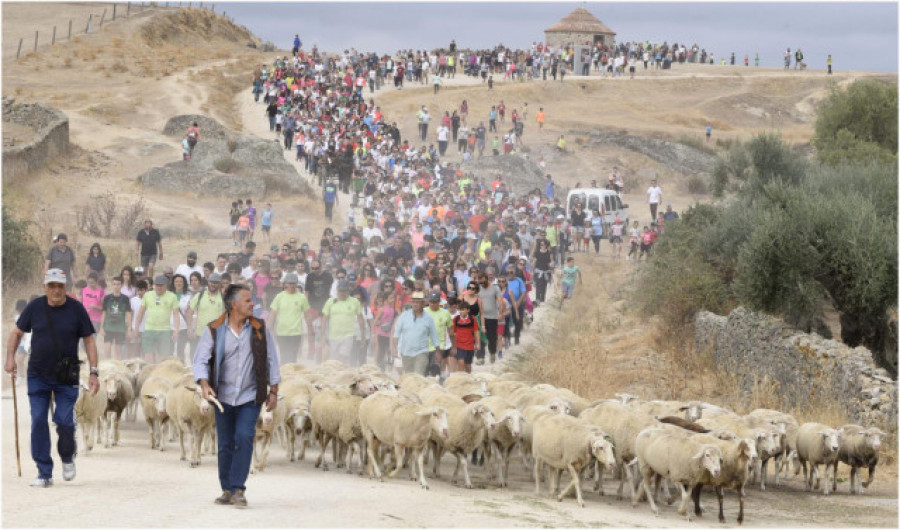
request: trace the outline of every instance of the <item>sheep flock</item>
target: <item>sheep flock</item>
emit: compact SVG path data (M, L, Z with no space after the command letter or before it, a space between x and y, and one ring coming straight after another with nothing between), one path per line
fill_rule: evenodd
M838 464L850 467L849 495L862 495L872 482L886 433L873 426L800 423L788 413L760 408L743 416L708 402L643 400L625 393L591 402L565 388L528 382L521 374L453 373L444 381L409 373L395 379L371 364L353 368L332 359L312 369L299 364L284 364L276 409L259 413L251 472L264 473L273 440L285 450L288 462L304 462L309 445L320 449L310 468L337 469L382 481L395 479L406 467L409 480L428 490L430 480L445 480L472 489L474 474L496 488L509 487L509 465L521 465L533 478L535 495L545 491L560 502L571 494L582 508L588 498L584 491L604 496L604 477L614 481L616 498L639 509L642 502L658 516L661 497L670 506L680 496L677 513L689 520L705 512L699 498L704 486L716 493L719 521L724 523L725 489L735 492L726 499L739 505L737 523L743 523L749 488L781 487L784 481L802 473L804 490L825 495L837 492ZM82 388L75 411L88 453L98 442L115 451L120 417L136 421L136 406L142 407L151 451L164 451L169 443L178 442L181 460L196 468L203 461L215 468L215 400L204 400L189 368L174 358L152 365L138 359L100 362L101 391L93 398L87 391L87 373L82 373ZM441 477L439 465L448 454L457 464L451 477ZM560 492L563 474L567 482Z

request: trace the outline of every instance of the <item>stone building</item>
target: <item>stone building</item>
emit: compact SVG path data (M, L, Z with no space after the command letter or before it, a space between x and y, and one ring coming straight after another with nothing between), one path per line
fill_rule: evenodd
M579 7L555 24L545 30L545 43L554 49L558 49L569 46L584 45L593 47L597 42L612 47L616 33L584 8Z

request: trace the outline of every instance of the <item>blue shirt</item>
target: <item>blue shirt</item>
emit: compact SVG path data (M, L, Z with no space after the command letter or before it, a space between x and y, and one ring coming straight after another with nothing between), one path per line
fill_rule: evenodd
M274 217L274 211L266 209L261 212L261 226L271 226L273 215Z
M216 329L220 340L217 362L217 382L211 382L217 393L217 397L220 402L233 406L243 405L256 399L256 386L251 348L251 336L253 329L248 319L241 329L239 334L235 333L227 321ZM195 379L209 379L208 364L213 352L214 343L210 328L208 326L199 340L192 368ZM271 333L266 329L267 360L270 386L281 382L277 349Z
M591 219L592 231L592 236L603 236L603 221L602 217L594 217Z
M401 356L412 357L430 351L429 340L431 340L431 344L439 344L440 342L435 324L431 317L423 311L422 315L416 318L412 309L408 309L402 313L395 324L393 337L399 339L398 350Z
M72 358L77 358L79 340L94 335L94 329L87 312L82 303L68 296L61 306L48 306L47 297L42 296L31 301L22 312L15 324L23 333L31 333L31 351L27 371L28 375L37 375L55 380L55 365L60 354ZM52 319L55 336L60 352L57 352L47 318L47 306Z
M518 299L526 289L525 285L521 278L516 277L515 279L508 281L507 293L505 294L510 294L514 296L516 300L510 300L511 303L515 304ZM508 296L505 297L509 300Z
M554 200L554 190L555 184L551 181L545 185L545 194L550 201Z

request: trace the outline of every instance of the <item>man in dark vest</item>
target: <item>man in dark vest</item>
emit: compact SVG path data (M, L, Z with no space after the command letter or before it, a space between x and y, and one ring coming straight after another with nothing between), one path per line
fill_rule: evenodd
M215 410L218 451L218 471L222 495L214 500L216 504L244 507L248 504L244 494L246 480L250 471L256 423L263 402L268 412L274 410L277 404L278 385L281 379L277 351L273 337L266 328L264 321L253 317L253 302L250 289L242 285L230 285L222 298L227 312L209 324L198 344L193 364L193 374L201 387L204 398L216 397L221 403L224 411Z

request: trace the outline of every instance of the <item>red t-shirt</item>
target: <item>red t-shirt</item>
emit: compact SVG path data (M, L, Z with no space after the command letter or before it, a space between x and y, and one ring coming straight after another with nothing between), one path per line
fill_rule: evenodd
M460 315L456 315L453 319L453 329L456 336L456 345L458 349L471 350L475 350L475 334L479 332L479 327L478 320L470 315L464 318Z

